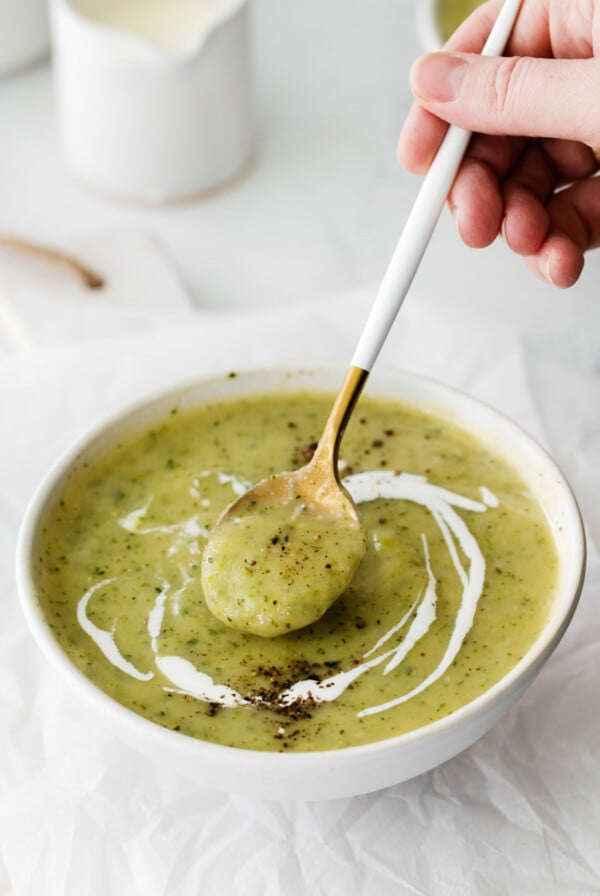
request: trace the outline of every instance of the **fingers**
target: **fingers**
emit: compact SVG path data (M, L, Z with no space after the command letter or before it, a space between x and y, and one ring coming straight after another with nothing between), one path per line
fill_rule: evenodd
M600 87L600 61L594 58L594 23L598 24L594 0L583 0L575 5L561 0L530 0L522 6L508 43L506 57L536 57L517 63L523 70L533 61L536 84L523 84L526 75L510 73L514 60L486 60L469 55L480 53L504 0L487 0L468 17L447 42L445 54L432 54L416 62L412 72L413 88L418 87L420 79L436 62L439 57L468 57L476 65L467 84L473 100L469 111L464 95L456 102L436 102L435 108L427 103L420 88L419 99L435 114L445 120L436 123L431 116L413 109L400 136L397 158L410 172L425 173L435 154L446 130L445 122L452 121L475 131L545 135L579 140L594 146L600 146L599 123L591 124L595 119L594 99ZM520 125L508 128L510 108L512 116L520 121ZM479 74L485 71L488 76L478 84ZM491 106L493 116L489 115L485 105ZM556 67L552 57L562 61ZM586 139L585 134L589 128L592 133ZM584 60L581 71L577 66ZM578 127L572 129L573 119Z
M504 218L502 226L502 234L509 248L518 254L527 256L537 251L549 232L551 225L550 209L560 209L565 199L550 201L557 189L580 180L586 179L596 172L597 164L591 148L565 141L546 141L529 142L502 185L504 204ZM567 198L575 194L566 192Z
M551 82L546 92L550 97L550 117L553 124L545 131L567 132L555 140L545 140L545 148L549 156L554 157L558 168L563 174L564 183L587 175L594 169L595 161L592 153L582 143L600 147L600 119L594 109L586 110L576 98L569 106L572 115L579 123L576 131L569 133L567 119L559 110L559 97L555 95L554 86ZM409 172L421 174L427 171L447 130L447 123L431 111L415 103L407 116L399 137L397 153L399 161ZM500 128L499 134L503 133L544 134L544 128L535 126L534 109L539 109L539 104L531 100L531 109L524 116L524 127L509 129L509 109L505 110L507 121L507 129ZM447 103L446 118L475 130L493 130L489 120L492 113L485 113L488 117L487 125L482 119L485 112L480 112L478 127L473 128L473 122L467 124L465 119L459 118L457 110L461 103ZM468 90L472 95L468 105L478 105L483 110L487 105L482 98L486 87L476 82L474 86L463 85L463 90ZM505 141L496 143L500 135L496 135L489 139L497 158L511 145ZM600 60L594 60L594 77L598 78L598 89L600 89ZM514 158L513 148L503 156L504 167ZM584 82L578 88L582 96L586 89ZM535 60L521 60L533 64ZM586 59L582 64L588 65L590 61ZM496 158L496 168L501 167Z
M537 142L529 144L503 185L504 213L502 232L505 241L511 250L522 255L530 255L538 250L548 234L551 219L545 205L553 194L557 179L555 167Z
M421 174L426 173L442 141L447 129L447 123L423 109L418 103L414 103L403 125L398 142L397 155L399 161L410 173ZM447 43L446 49L474 53L481 51L497 16L503 0L490 0L477 9L457 30Z
M557 185L563 185L592 176L598 168L598 161L593 151L589 146L570 140L541 140L539 143L544 153L555 168L557 173Z
M490 150L488 137L473 146L474 154L467 157L451 191L449 201L460 237L469 247L480 248L491 244L500 232L511 251L526 257L528 266L544 279L562 288L572 286L581 274L584 253L589 249L600 246L600 177L587 177L557 191L566 170L585 175L591 174L591 151L585 146L580 154L572 146L533 142L525 145L522 152L506 177L494 170L494 157Z
M397 158L406 170L415 174L425 174L429 168L448 128L447 124L416 104L413 104L404 122L397 145Z
M465 244L473 248L482 248L492 243L500 231L504 212L503 200L498 181L488 166L476 158L469 157L464 161L460 172L448 197L448 204L452 212L458 233Z
M583 269L584 263L584 255L575 242L565 235L560 233L551 233L540 251L526 259L526 263L529 269L541 279L561 289L568 289L576 283Z
M481 248L490 244L499 233L504 216L504 201L502 185L506 176L513 168L527 143L524 139L501 137L493 138L476 134L472 139L466 156L448 197L449 205L453 212L460 236L467 245L476 248Z
M432 53L418 59L411 70L411 85L418 103L437 117L472 131L490 134L531 135L575 140L591 145L600 145L600 123L597 116L596 99L600 90L600 63L595 59L581 59L553 60L524 57L492 58L469 54Z
M600 58L594 58L592 34L595 8L591 0L572 5L559 0L533 0L523 5L507 49L508 56L499 59L478 56L503 0L489 0L467 19L447 43L446 52L430 54L416 61L411 72L411 84L416 100L402 129L398 144L398 160L411 172L422 174L428 170L450 122L475 133L448 199L462 240L471 247L486 247L501 232L509 248L525 257L529 267L544 279L564 289L574 284L581 273L586 250L600 246L600 178L593 177L600 164L589 146L600 147L600 123L596 99L600 91Z
M584 254L588 250L600 247L600 178L596 177L576 183L554 195L547 206L549 217L549 229L547 237L537 251L527 258L528 267L542 278L560 288L568 288L576 282L583 268Z

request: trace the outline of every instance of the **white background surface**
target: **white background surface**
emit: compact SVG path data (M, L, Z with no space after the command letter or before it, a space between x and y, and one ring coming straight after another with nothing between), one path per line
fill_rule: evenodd
M474 747L434 772L379 794L324 804L279 805L201 791L177 774L139 757L69 692L42 660L21 619L14 582L13 551L20 517L37 480L61 449L102 414L157 385L219 369L263 363L347 359L419 183L395 163L395 139L410 102L407 70L419 51L410 0L302 0L256 0L253 23L259 143L252 168L230 188L187 204L153 209L113 203L74 183L61 161L47 64L0 82L0 231L78 251L107 275L111 289L91 297L66 275L0 252L0 453L0 591L4 605L0 641L0 893L97 894L382 894L600 894L600 623L599 618L600 458L600 253L590 258L580 284L563 294L535 281L501 244L479 253L461 247L445 214L381 361L425 372L465 389L510 414L544 443L559 460L576 490L591 537L588 580L574 624L539 679L510 716Z

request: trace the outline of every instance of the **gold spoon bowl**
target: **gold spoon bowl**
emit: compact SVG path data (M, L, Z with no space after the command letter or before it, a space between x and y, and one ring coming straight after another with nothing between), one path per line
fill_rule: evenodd
M281 635L316 622L348 587L365 552L365 540L358 511L352 499L340 482L338 471L338 446L367 377L367 371L351 366L330 413L316 450L310 462L299 470L277 475L262 481L231 504L220 517L204 549L202 561L202 587L207 606L223 623L235 629L266 637Z

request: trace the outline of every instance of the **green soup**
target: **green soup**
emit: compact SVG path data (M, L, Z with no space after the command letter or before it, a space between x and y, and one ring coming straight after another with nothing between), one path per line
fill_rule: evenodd
M347 747L391 737L440 719L477 697L506 674L528 650L544 625L555 592L557 551L542 509L512 467L448 420L394 402L363 397L343 439L340 465L344 483L358 504L367 544L366 553L346 591L314 625L272 638L234 631L210 613L202 593L200 570L205 539L224 508L254 483L282 470L299 468L308 460L330 409L334 396L298 392L227 400L184 412L175 408L163 423L74 468L47 510L36 549L35 583L43 610L62 648L84 675L117 701L163 726L212 742L258 750L307 751ZM293 576L281 591L295 588Z
M478 6L482 4L483 0L438 0L437 7L437 18L443 39L445 42L458 27Z

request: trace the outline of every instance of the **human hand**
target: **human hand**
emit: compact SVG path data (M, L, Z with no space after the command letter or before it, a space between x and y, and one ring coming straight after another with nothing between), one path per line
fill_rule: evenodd
M398 145L398 159L411 173L426 173L450 123L475 132L447 200L461 238L469 247L485 247L501 234L510 249L525 257L528 267L544 279L563 289L574 284L582 271L585 251L600 246L600 177L595 177L600 165L600 157L590 147L600 147L600 5L594 0L524 0L503 59L479 55L503 1L489 0L465 21L440 52L419 58L411 70L411 84L416 100L403 126Z

